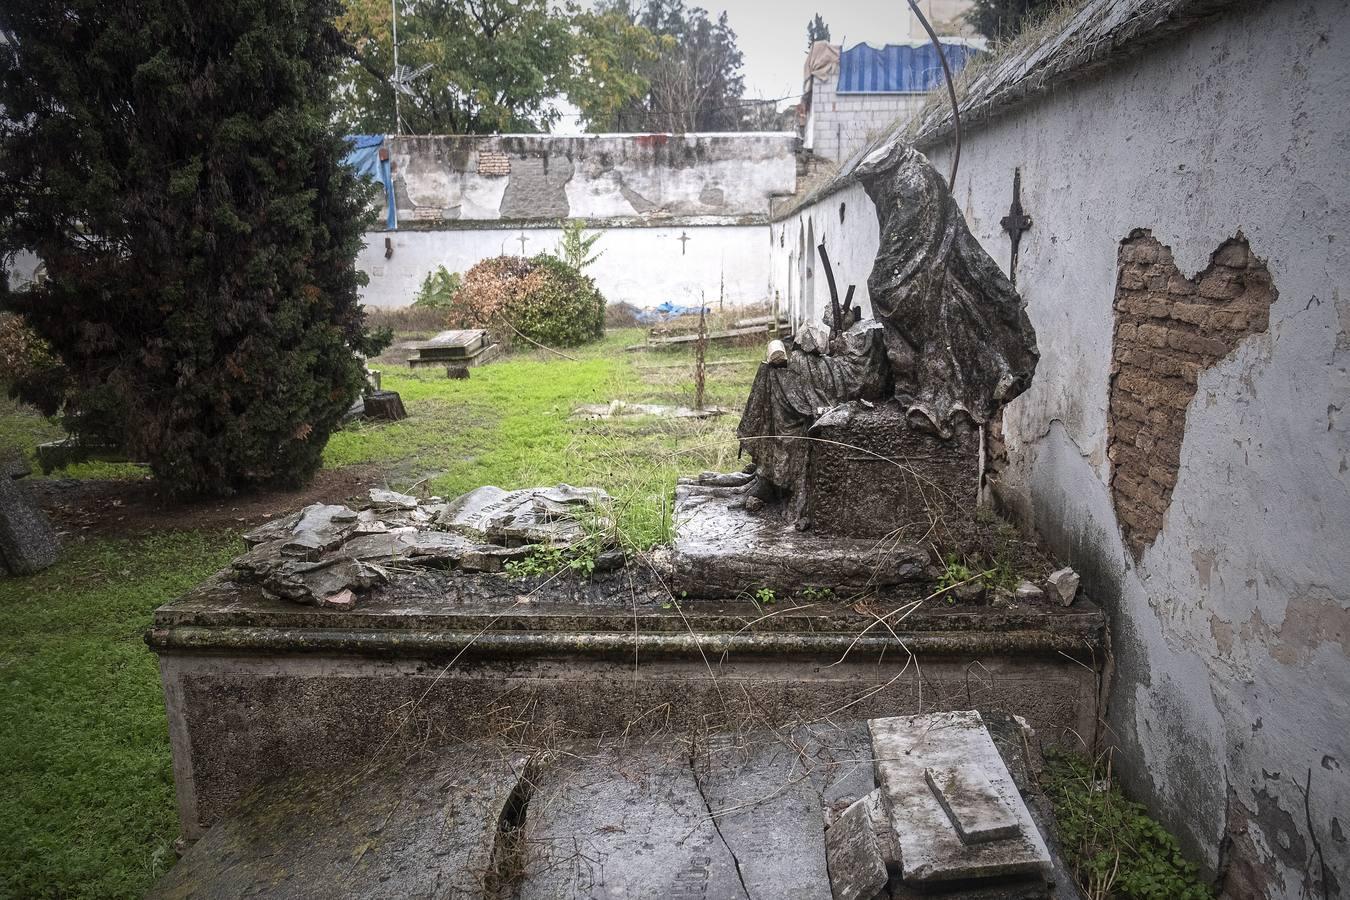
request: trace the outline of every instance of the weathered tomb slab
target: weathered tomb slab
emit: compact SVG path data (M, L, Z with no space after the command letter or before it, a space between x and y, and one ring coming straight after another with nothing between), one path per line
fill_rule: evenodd
M520 900L554 900L558 898L649 898L653 900L700 900L710 898L750 900L737 868L737 859L722 838L693 772L687 748L675 743L617 751L604 749L563 761L538 775L525 828L523 874L515 894Z
M878 784L883 790L900 848L902 876L906 883L965 881L1010 876L1039 876L1042 891L1051 869L1048 849L978 712L966 710L870 720ZM991 802L1011 812L1018 829L1012 837L973 843L965 843L925 776L928 769L978 767L991 786Z
M931 582L930 561L925 549L890 538L854 538L799 531L779 516L752 513L745 508L746 494L742 489L683 484L676 486L674 519L675 533L671 560L675 591L695 597L732 596L762 588L788 593L810 587L855 592L899 585L911 585L917 590Z
M830 880L833 900L874 900L886 886L889 878L881 843L873 826L872 804L870 795L852 803L828 829L825 836Z
M1019 823L1015 815L978 766L967 764L927 767L924 771L925 780L942 807L962 841L967 845L1015 837L1019 831Z
M425 897L481 898L494 870L499 828L504 812L524 788L525 759L481 748L447 748L412 759L373 759L366 765L321 772L259 787L234 814L209 831L148 893L155 900L192 897L224 900L247 896L285 897L289 900L346 898Z
M694 759L696 778L718 833L736 859L742 883L751 900L829 900L831 895L824 840L823 796L812 776L811 761L801 746L787 736L772 732L757 732L715 739L699 750Z

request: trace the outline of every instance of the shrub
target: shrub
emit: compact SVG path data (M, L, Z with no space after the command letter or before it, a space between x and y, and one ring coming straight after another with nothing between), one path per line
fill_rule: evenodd
M435 270L427 275L412 306L421 309L448 310L452 307L454 300L462 285L462 276L458 273L451 273L443 266L438 266Z
M41 284L12 292L0 284L0 305L19 311L70 372L63 423L83 442L116 445L147 462L170 491L225 493L250 483L299 483L317 470L328 437L364 384L359 352L374 356L381 342L368 334L358 296L362 277L355 267L368 194L342 162L349 146L333 127L330 81L342 65L342 45L331 23L341 7L336 0L183 4L152 0L131 4L74 1L10 4L5 23L16 39L0 49L0 261L26 247L46 262L49 277Z
M59 410L68 386L68 374L47 343L43 340L16 315L0 313L0 378L11 396L23 395L46 415L53 415Z
M605 301L592 280L558 258L544 253L528 259L512 256L500 256L482 261L469 270L451 308L449 325L459 328L489 328L497 339L509 344L517 333L546 346L573 346L601 337L604 330Z

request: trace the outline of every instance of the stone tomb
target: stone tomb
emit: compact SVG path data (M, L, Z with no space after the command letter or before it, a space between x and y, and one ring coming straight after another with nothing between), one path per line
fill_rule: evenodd
M407 363L412 368L434 366L443 368L447 366L475 366L484 364L496 358L500 353L500 347L492 342L487 331L482 329L444 330L431 339L407 345L413 352Z
M404 755L379 753L357 765L263 785L207 834L151 892L151 898L269 896L293 898L403 896L555 898L562 897L741 900L873 900L884 897L1040 898L1077 896L1071 884L1052 867L1052 855L1024 799L1043 804L1035 779L1034 735L1009 716L964 712L725 734L666 734L642 740L600 740L518 746L502 736ZM963 841L921 773L951 763L995 789L990 798L964 800L966 822L1004 817L1016 823L1013 831L983 842Z

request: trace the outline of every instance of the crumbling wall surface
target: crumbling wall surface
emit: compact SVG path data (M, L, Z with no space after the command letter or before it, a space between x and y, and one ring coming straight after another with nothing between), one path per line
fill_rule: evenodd
M1121 243L1115 299L1115 320L1109 404L1108 447L1111 492L1122 532L1136 560L1159 533L1175 487L1189 406L1196 394L1199 376L1237 348L1247 336L1267 331L1270 307L1276 296L1268 271L1240 235L1224 242L1214 253L1207 269L1191 280L1177 269L1170 250L1142 228Z
M1009 458L1003 495L1085 574L1085 585L1111 612L1115 674L1106 717L1126 785L1150 806L1218 876L1228 897L1350 896L1350 463L1350 245L1350 145L1343 90L1350 76L1350 32L1339 0L1233 4L1219 15L1075 76L1063 74L1056 88L965 130L956 193L979 240L1006 267L1011 244L999 221L1008 212L1015 169L1021 171L1021 200L1035 224L1022 238L1016 277L1038 336L1042 356L1032 388L1008 408L1004 422ZM1140 465L1153 488L1147 516L1132 502ZM924 146L941 172L949 165L949 144Z
M1228 897L1350 896L1350 515L1350 247L1350 146L1343 87L1350 77L1350 35L1340 0L1300 0L1228 5L1193 0L1090 0L1064 24L1093 39L1064 41L1062 33L981 75L978 113L967 120L955 193L978 240L1007 269L1012 243L999 221L1009 213L1015 170L1033 227L1022 236L1016 279L1037 334L1041 358L1031 389L1007 408L1003 422L1008 455L1001 494L1009 506L1083 573L1085 586L1110 612L1114 672L1105 721L1121 776L1214 875ZM836 179L784 214L786 254L801 219L819 224L852 188L847 162ZM1146 461L1151 515L1132 520L1120 476ZM951 164L950 130L929 123L919 144L942 172ZM835 239L855 254L875 253L876 237L857 220ZM1146 451L1141 459L1111 459L1112 443Z
M460 220L502 220L521 221L581 218L595 221L692 217L728 220L767 216L770 198L790 194L796 186L795 135L779 133L697 134L434 136L401 136L388 139L401 228L417 222L424 227Z

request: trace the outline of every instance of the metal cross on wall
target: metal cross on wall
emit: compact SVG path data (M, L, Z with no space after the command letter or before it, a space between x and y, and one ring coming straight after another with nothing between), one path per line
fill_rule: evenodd
M682 243L682 256L686 254L687 242L692 239L687 236L687 232L682 232L681 236L677 239Z
M1009 234L1011 241L1011 249L1009 269L1009 279L1015 286L1016 282L1016 272L1020 240L1023 233L1031 228L1033 223L1031 217L1025 213L1020 200L1020 168L1016 168L1014 176L1013 189L1013 197L1008 214L1000 220L1001 227Z
M522 231L518 239L521 244L521 256L524 257L525 255L525 243L529 240Z

